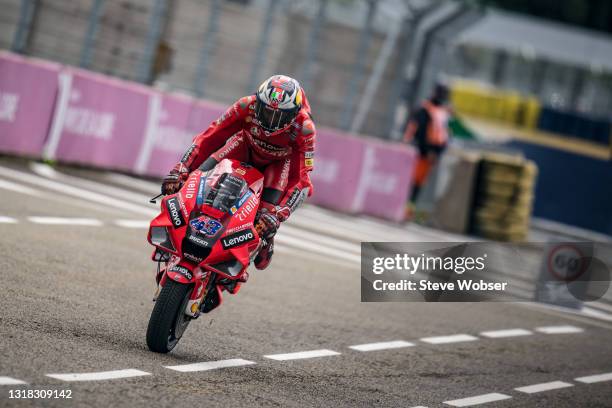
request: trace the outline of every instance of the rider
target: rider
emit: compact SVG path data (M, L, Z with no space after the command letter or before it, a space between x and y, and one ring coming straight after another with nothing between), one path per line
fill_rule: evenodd
M241 98L203 132L196 136L182 158L163 180L162 194L174 194L187 179L190 172L200 168L205 171L211 169L224 157L250 163L264 173L264 186L261 205L256 217L257 229L268 244L255 257L255 266L262 270L269 265L273 252L274 235L279 227L313 190L308 172L312 171L316 132L306 95L297 80L283 75L274 75L262 83L255 94Z

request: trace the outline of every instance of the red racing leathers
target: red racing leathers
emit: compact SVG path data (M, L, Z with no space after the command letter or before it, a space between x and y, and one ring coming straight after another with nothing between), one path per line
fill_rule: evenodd
M273 132L266 132L259 124L255 116L256 95L242 97L203 132L195 137L192 144L174 170L184 175L196 169L207 159L217 162L225 158L230 158L249 163L262 171L264 175L264 188L262 198L264 208L273 212L281 222L286 220L305 198L312 194L312 185L308 173L313 169L313 163L316 131L311 116L309 106L305 98L302 108L288 128Z

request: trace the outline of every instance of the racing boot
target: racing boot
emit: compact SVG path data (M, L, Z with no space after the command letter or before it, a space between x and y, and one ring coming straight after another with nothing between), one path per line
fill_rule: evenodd
M265 269L270 264L273 253L274 247L274 237L272 237L267 240L267 244L261 249L257 255L254 260L255 267L260 270Z

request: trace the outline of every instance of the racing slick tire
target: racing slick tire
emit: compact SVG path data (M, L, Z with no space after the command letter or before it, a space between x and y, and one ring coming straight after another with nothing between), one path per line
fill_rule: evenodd
M155 303L148 325L146 337L148 347L151 351L161 353L168 353L174 348L182 336L192 318L184 313L185 307L187 306L192 289L192 285L183 284L167 279Z

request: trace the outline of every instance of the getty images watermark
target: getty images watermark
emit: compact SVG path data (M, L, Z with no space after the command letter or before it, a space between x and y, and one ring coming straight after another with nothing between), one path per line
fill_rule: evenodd
M609 296L610 274L612 263L612 245L608 243L580 242L559 242L516 244L484 242L454 243L387 243L365 242L361 244L361 301L367 302L430 301L446 302L469 301L529 301L534 300L578 308L582 302Z

